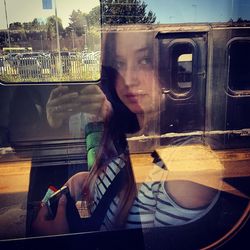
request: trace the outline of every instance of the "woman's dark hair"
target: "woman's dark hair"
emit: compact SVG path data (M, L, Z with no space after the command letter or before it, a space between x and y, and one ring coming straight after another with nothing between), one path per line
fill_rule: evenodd
M111 103L112 105L113 111L113 115L111 119L110 125L115 128L119 128L120 131L124 133L134 133L138 131L139 129L139 124L136 115L127 108L122 102L118 96L115 89L115 85L116 77L117 79L119 72L118 74L117 70L111 67L107 67L103 66L102 69L102 78L101 87L107 98Z
M123 154L125 158L126 166L123 178L123 184L121 190L118 191L119 198L118 211L116 215L115 226L118 228L124 227L127 216L136 195L136 186L132 168L127 147L126 133L136 133L139 129L139 124L136 115L129 110L120 100L116 92L115 86L116 80L119 74L112 63L115 59L114 51L116 42L115 35L111 33L106 35L106 39L104 43L104 54L102 62L101 88L105 95L112 105L113 112L110 118L105 122L103 135L97 155L96 160L83 188L87 199L91 202L93 199L93 195L94 185L99 174L107 167L107 163L114 157L118 155ZM113 144L115 148L115 153L112 147L109 146Z
M118 96L116 92L115 87L116 80L119 75L119 73L115 68L114 64L115 58L114 52L116 47L116 33L109 33L105 35L103 50L104 54L102 60L102 64L101 87L106 96L111 103L113 108L113 114L112 119L110 123L111 127L111 130L115 130L119 129L122 133L134 133L138 131L140 127L137 119L136 115L127 108L122 102Z

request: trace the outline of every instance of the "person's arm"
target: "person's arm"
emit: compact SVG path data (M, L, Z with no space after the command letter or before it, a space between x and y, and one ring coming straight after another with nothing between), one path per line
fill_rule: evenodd
M67 187L69 188L71 197L76 201L82 198L82 196L83 186L87 178L88 178L89 172L79 172L71 177L65 184L65 186L69 186Z
M65 195L62 195L60 199L59 199L57 211L55 218L53 220L49 219L48 218L49 211L46 205L42 203L41 209L40 209L36 218L32 224L32 230L35 235L53 235L60 234L69 233L69 227L66 214L66 209L67 199ZM88 178L88 173L86 172L80 172L70 178L64 185L69 187L71 197L76 201L81 197L83 189L84 181L85 183L87 176Z
M164 186L166 191L175 202L182 207L189 209L197 209L205 207L209 205L213 200L217 193L214 189L204 186L194 182L182 180L177 180L173 181L165 181Z

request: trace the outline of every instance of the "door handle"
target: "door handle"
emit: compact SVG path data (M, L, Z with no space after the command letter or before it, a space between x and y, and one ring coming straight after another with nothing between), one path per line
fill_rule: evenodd
M162 88L162 94L169 94L170 92L170 90L168 89Z

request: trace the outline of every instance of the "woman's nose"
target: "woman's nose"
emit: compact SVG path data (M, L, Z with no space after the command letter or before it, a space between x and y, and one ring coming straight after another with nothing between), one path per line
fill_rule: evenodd
M138 73L136 69L136 67L132 66L131 67L127 67L124 81L127 86L139 85L137 84L139 84Z

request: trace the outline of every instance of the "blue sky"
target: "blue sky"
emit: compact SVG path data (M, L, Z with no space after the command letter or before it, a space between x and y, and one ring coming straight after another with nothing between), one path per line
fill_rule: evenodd
M16 21L23 22L27 22L31 21L35 18L45 19L49 16L54 15L55 13L54 9L50 10L42 10L42 0L5 0L7 6L8 24ZM69 18L70 13L71 14L73 9L79 9L87 14L91 9L99 4L99 0L56 0L58 13L58 17L63 17L62 19L64 27L68 26ZM6 29L6 24L4 8L4 0L0 0L0 29ZM54 4L55 0L52 0Z
M231 18L237 20L239 16L245 19L250 19L250 0L147 0L145 1L148 5L148 9L153 10L156 14L158 22L163 23L171 23L194 22L214 22L227 21Z
M164 23L200 22L210 22L227 21L232 17L236 20L240 17L250 20L250 0L144 0L148 5L148 9L153 10L156 14L157 18L157 22ZM47 16L54 15L54 10L42 10L42 0L5 0L7 5L8 19L9 23L17 21L22 22L26 22L31 21L35 18L46 19ZM57 0L58 16L62 18L64 27L68 25L69 19L68 19L73 9L79 9L87 13L100 2L97 0ZM5 29L6 25L4 9L4 0L0 0L0 29Z

